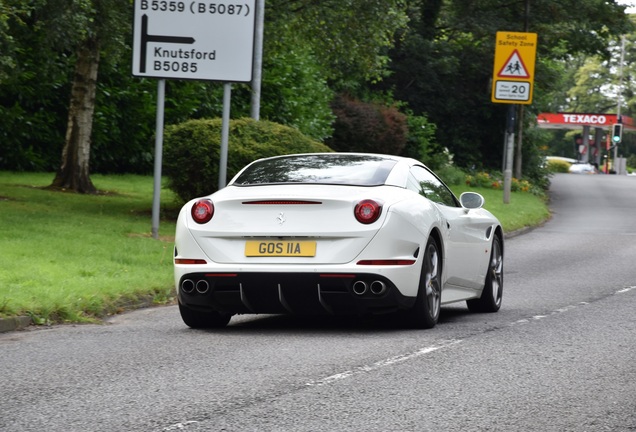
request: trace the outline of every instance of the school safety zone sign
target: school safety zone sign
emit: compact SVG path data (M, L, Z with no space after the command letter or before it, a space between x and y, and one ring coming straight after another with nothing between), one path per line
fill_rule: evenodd
M532 94L537 43L537 34L533 33L505 32L497 32L496 39L493 73L493 83L491 101L498 103L527 104L532 103Z
M134 0L133 52L132 75L140 77L207 80L229 82L250 82L252 78L255 18L255 0L241 1L218 1L214 2L157 0Z

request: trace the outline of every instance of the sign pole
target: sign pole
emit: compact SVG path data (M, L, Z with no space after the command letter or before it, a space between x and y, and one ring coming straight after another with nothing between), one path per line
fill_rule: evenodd
M225 187L227 178L228 143L229 139L230 104L231 100L231 83L224 83L223 106L222 121L221 142L219 164L219 173L218 188L219 190Z
M505 205L510 203L511 186L512 182L512 171L514 151L514 139L515 121L516 105L512 104L508 106L508 110L506 124L506 140L505 153L506 155L505 159L506 161L504 173L504 194L503 201Z
M257 121L260 119L260 104L261 92L262 70L263 48L264 18L264 7L265 0L256 0L256 13L255 30L254 51L253 72L252 85L251 108L251 118Z
M134 0L132 76L158 78L157 122L156 131L153 205L152 212L152 237L158 239L159 220L164 110L165 92L165 79L193 79L224 82L224 112L219 177L219 188L225 187L226 177L231 82L251 82L253 72L256 13L262 14L265 0L259 0L259 10L256 11L256 0L244 0L232 3L178 2Z
M164 117L165 91L165 79L158 80L157 101L156 122L155 145L154 172L153 200L152 207L152 224L151 231L153 239L158 239L160 207L161 178L162 170L162 151L163 139Z

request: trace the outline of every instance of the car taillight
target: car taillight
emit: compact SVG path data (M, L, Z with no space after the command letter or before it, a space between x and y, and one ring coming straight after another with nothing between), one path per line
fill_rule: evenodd
M354 214L357 220L361 223L366 224L370 224L376 221L379 217L381 213L382 206L375 201L371 200L362 200L356 205L354 210Z
M200 224L208 223L212 218L214 213L214 206L210 200L199 200L192 205L191 214L194 221Z

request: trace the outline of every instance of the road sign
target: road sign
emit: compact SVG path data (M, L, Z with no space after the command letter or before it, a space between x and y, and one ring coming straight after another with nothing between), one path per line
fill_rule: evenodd
M134 0L133 76L180 79L214 80L228 82L251 82L254 42L255 12L255 0L218 0L214 3L199 1L147 0Z
M532 96L537 40L537 33L504 32L497 32L493 72L492 103L531 104Z

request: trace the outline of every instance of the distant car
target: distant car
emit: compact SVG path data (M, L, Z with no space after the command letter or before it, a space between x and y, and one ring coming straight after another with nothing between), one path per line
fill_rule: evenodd
M471 311L497 312L502 303L504 242L501 224L491 213L482 208L485 199L477 193L465 192L458 199L433 172L417 160L387 155L347 153L322 153L289 155L258 160L243 168L224 188L209 196L191 200L182 208L177 222L174 256L174 273L180 313L185 324L193 328L225 327L233 314L340 314L371 315L395 313L411 328L431 328L437 324L442 304L465 301Z
M571 164L573 163L577 163L577 161L576 159L558 156L546 156L545 159L547 161L560 161L567 162Z
M570 173L579 174L597 174L598 172L595 167L591 164L587 163L574 163L569 167L569 171Z

